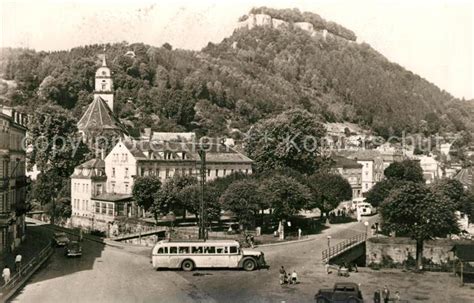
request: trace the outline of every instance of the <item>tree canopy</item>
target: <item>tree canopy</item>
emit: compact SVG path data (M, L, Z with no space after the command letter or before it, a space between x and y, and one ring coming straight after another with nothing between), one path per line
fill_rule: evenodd
M435 237L443 237L449 234L458 233L459 229L454 212L456 208L454 202L441 194L433 192L423 184L410 182L392 191L380 206L380 212L382 219L383 230L393 231L400 235L405 235L414 238L417 242L417 265L421 267L423 246L423 241Z
M152 207L156 194L160 191L161 187L161 183L160 179L156 176L143 176L141 177L137 177L134 181L132 190L133 198L138 205L142 207L147 211Z
M322 124L318 123L315 116L304 110L295 109L287 111L274 118L265 120L251 128L248 135L245 140L245 146L247 154L254 160L257 171L279 169L287 167L303 173L313 173L318 167L318 157L320 160L319 145L326 131Z
M327 214L338 206L340 202L350 200L352 199L352 189L348 181L338 174L323 172L318 172L308 178L307 183L315 200L311 207L316 207L320 209L322 214L323 213Z
M403 161L391 163L384 171L384 174L388 179L393 180L419 182L424 183L423 171L418 161L414 160L403 160Z

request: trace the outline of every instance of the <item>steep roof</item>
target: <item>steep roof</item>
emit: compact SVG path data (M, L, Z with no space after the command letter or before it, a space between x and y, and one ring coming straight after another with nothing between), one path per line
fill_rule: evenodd
M335 162L335 167L350 168L362 168L362 164L360 164L356 161L352 159L347 158L342 156L333 156L332 158Z
M105 101L100 96L96 96L93 101L88 107L81 118L78 123L78 130L86 133L90 132L94 132L104 130L112 130L117 131L122 133L126 133L126 132L123 126L113 114Z
M90 168L88 169L95 168L105 168L105 161L101 159L97 158L94 158L83 163L76 167L79 168Z

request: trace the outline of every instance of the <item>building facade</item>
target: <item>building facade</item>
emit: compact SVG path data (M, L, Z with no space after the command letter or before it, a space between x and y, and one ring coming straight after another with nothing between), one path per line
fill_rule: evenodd
M352 190L352 199L354 199L362 197L362 171L363 165L354 160L345 157L339 156L333 156L334 163L334 170L347 180L351 186Z
M23 146L26 133L26 127L27 119L26 115L16 112L12 108L0 107L0 253L7 251L11 251L20 244L25 237L25 227L26 193L28 180L25 174L26 170L25 168L26 152Z
M135 205L132 200L132 190L135 178L146 176L157 176L163 183L177 174L200 177L201 163L199 152L199 145L192 142L184 142L129 140L125 140L117 143L107 156L103 159L93 159L76 167L75 172L71 177L72 225L78 227L108 231L118 217L144 216L144 211ZM247 157L231 148L220 144L209 144L206 149L206 181L229 175L236 172L251 174L253 161Z

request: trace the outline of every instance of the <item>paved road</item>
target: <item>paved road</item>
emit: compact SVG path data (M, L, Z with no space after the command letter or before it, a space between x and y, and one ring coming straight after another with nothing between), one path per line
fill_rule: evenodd
M341 225L334 225L310 241L290 244L257 248L265 253L267 263L271 265L270 269L251 272L247 272L236 270L199 270L195 272L178 272L181 276L219 302L314 302L313 298L318 289L322 287L332 287L333 281L324 281L325 271L321 258L322 251L327 248L327 235L331 235L331 241L332 245L365 231L365 227L361 222ZM295 286L279 286L278 271L283 264L288 272L296 270L302 282ZM377 218L371 217L370 223Z
M83 256L79 258L66 258L63 254L63 250L59 248L43 268L36 274L32 278L25 288L14 298L12 302L66 302L70 303L77 302L213 302L212 299L203 295L177 273L168 271L158 272L151 268L148 255L149 249L141 249L141 254L137 254L121 249L86 240L83 243ZM52 231L44 227L44 233L52 233Z

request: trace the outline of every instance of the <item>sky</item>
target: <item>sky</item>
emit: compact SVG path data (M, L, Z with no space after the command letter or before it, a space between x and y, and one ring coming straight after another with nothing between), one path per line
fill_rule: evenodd
M403 66L459 98L474 99L474 0L339 0L244 0L240 1L222 0L169 1L161 0L81 0L60 1L56 0L0 0L0 46L25 47L41 50L62 50L89 44L126 41L130 43L139 42L159 46L166 42L177 48L199 50L210 42L218 43L231 34L239 17L247 13L252 7L265 6L277 8L295 8L316 13L327 20L336 22L354 31L361 42L366 42L389 59Z

